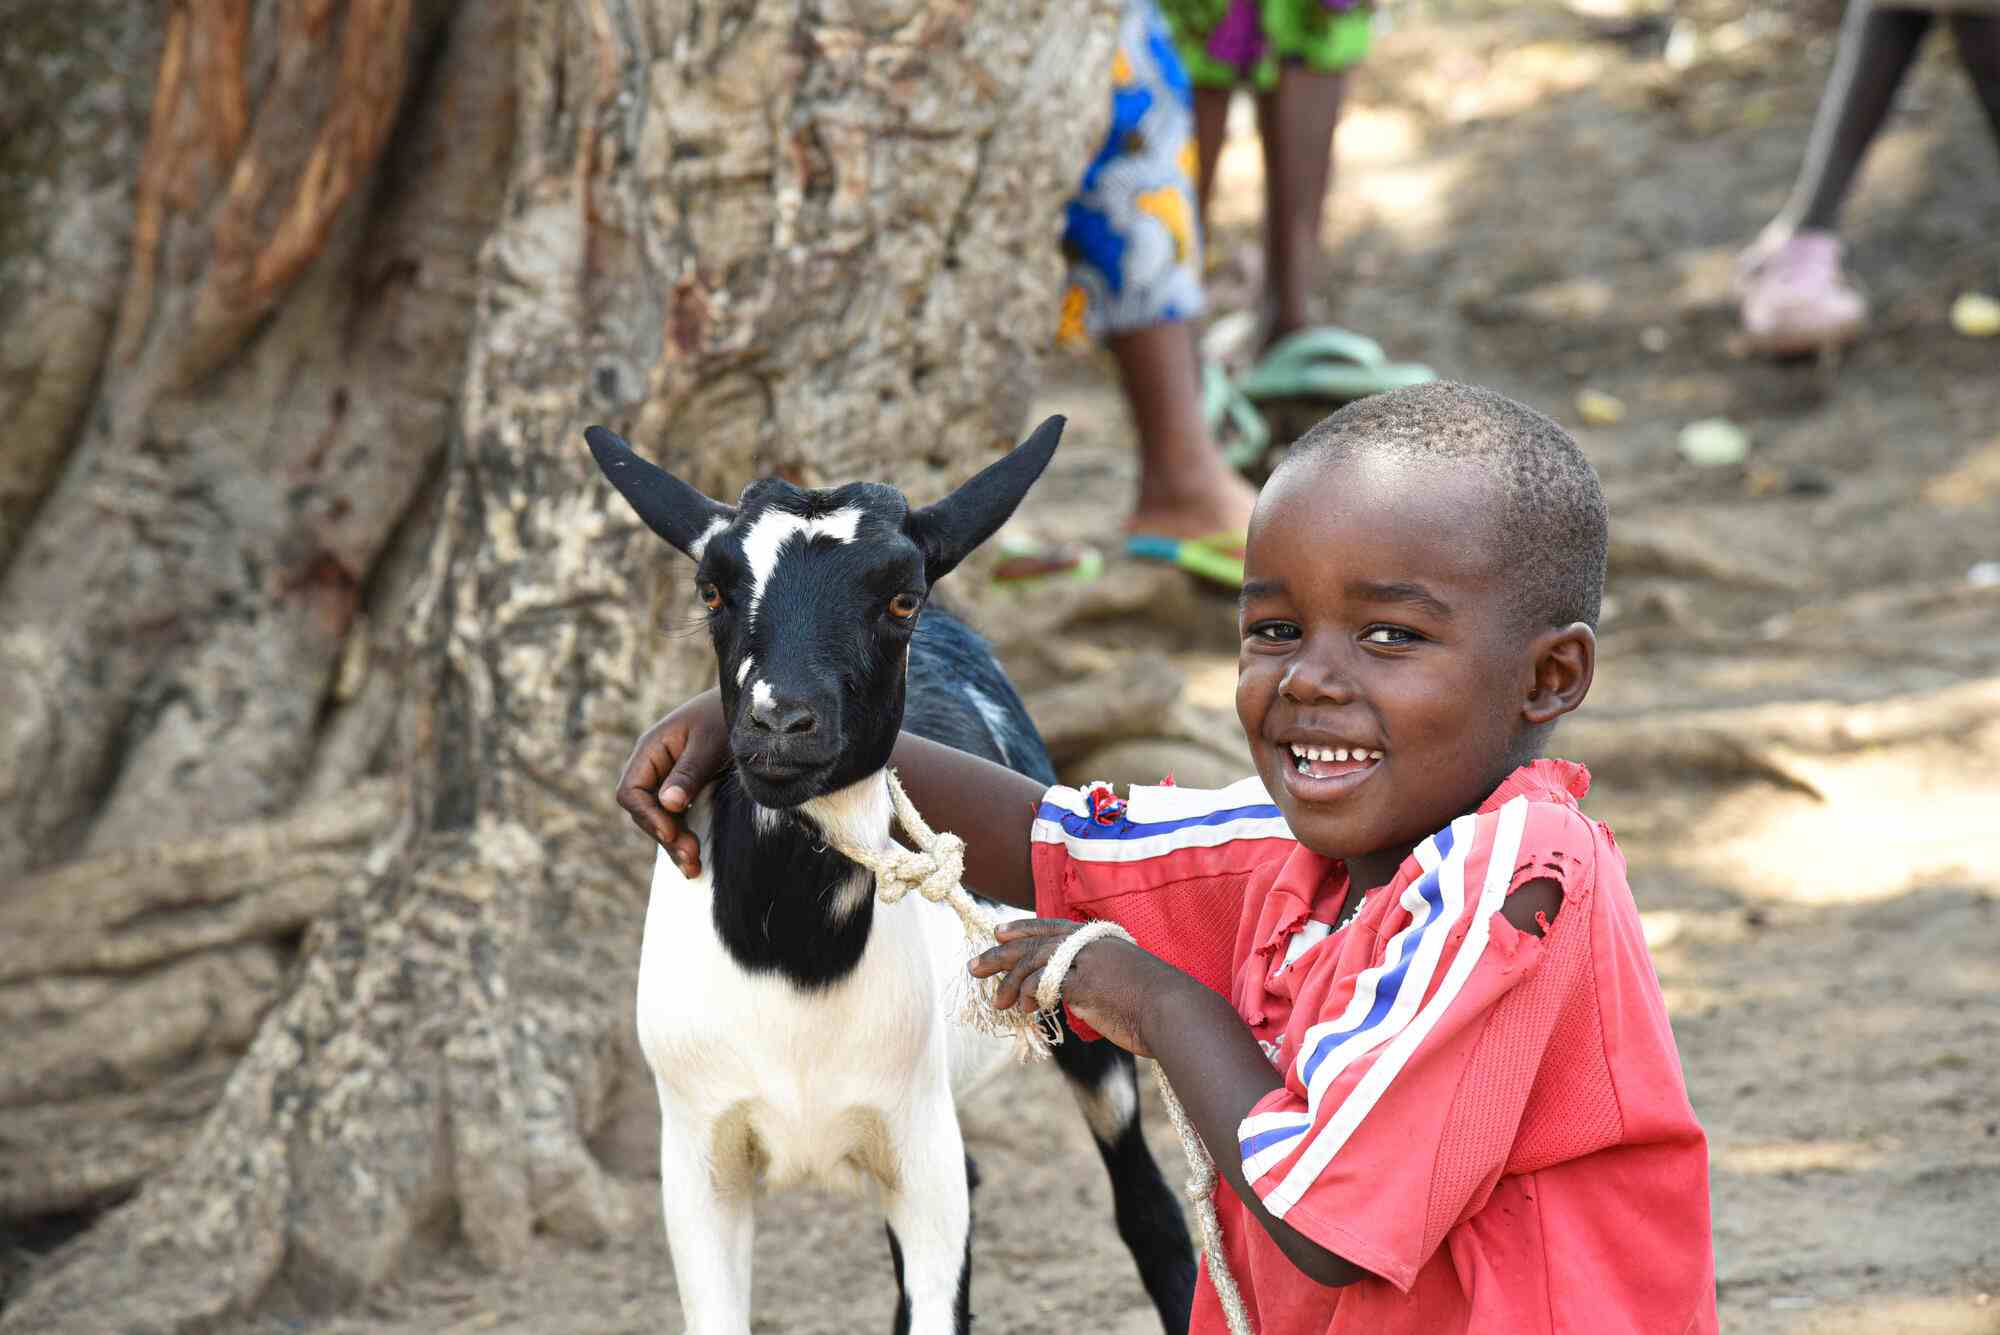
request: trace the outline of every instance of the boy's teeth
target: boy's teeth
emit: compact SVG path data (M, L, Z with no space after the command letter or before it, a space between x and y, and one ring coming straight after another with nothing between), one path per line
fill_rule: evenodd
M1384 753L1380 750L1339 747L1335 748L1307 746L1299 744L1290 744L1289 749L1300 772L1307 773L1313 763L1368 763L1382 760Z

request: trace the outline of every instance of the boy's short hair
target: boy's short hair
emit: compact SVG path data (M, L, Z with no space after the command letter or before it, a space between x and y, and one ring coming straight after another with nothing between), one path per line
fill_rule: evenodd
M1285 462L1332 461L1365 453L1473 466L1499 483L1498 535L1518 543L1536 558L1508 563L1518 611L1529 626L1563 626L1580 621L1595 627L1600 611L1608 552L1608 511L1597 474L1572 437L1551 418L1491 390L1447 381L1435 381L1358 400L1321 421L1297 441Z

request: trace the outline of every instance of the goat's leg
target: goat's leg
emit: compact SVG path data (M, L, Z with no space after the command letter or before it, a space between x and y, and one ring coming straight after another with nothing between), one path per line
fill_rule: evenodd
M905 1279L905 1268L901 1246L893 1227L885 1225L899 1297L893 1327L893 1335L909 1335L911 1318L909 1295ZM966 1250L959 1294L959 1320L962 1326L969 1324L969 1284L971 1227L974 1221L974 1212L970 1204L980 1184L980 1177L974 1159L968 1154L965 1160L969 1202Z
M949 1095L942 1091L912 1121L899 1166L899 1181L885 1194L891 1247L901 1291L895 1329L898 1335L968 1335L970 1264L970 1165Z
M751 1277L754 1207L749 1184L718 1184L699 1137L663 1118L661 1156L663 1214L687 1335L747 1335L750 1329Z
M1068 1034L1055 1051L1057 1062L1082 1110L1109 1176L1118 1230L1133 1258L1141 1279L1168 1335L1180 1335L1188 1329L1196 1278L1193 1249L1180 1202L1165 1180L1143 1136L1134 1058L1108 1042L1085 1043Z

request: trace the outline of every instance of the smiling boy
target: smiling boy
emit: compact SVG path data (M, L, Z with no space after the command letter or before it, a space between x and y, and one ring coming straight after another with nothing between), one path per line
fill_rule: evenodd
M893 760L930 822L967 839L967 883L1041 917L1008 926L971 972L1002 977L997 1004L1029 1007L1041 967L1080 918L1119 921L1140 944L1102 939L1077 954L1063 995L1079 1027L1161 1062L1230 1189L1217 1193L1228 1260L1262 1335L1332 1332L1704 1332L1716 1329L1706 1156L1616 843L1576 805L1589 783L1580 765L1536 758L1556 720L1582 703L1591 683L1607 542L1605 505L1593 470L1559 425L1495 393L1439 382L1352 404L1302 438L1260 496L1246 554L1236 706L1260 776L1223 790L1054 788L906 734ZM724 745L707 696L675 712L640 740L618 800L685 867L697 854L674 814L716 769ZM1190 1330L1226 1328L1204 1268Z

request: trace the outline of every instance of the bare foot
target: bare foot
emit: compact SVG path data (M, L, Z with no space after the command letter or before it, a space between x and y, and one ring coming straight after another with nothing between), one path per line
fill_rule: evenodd
M1238 473L1220 466L1204 486L1166 494L1143 487L1137 505L1124 524L1125 532L1154 534L1176 538L1206 538L1222 533L1242 534L1246 529L1258 493Z

